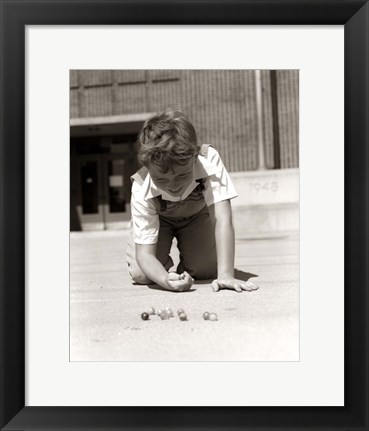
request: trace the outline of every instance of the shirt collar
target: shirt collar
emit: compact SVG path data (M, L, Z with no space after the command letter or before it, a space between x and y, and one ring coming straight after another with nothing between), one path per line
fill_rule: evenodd
M194 169L194 180L197 180L208 177L215 174L217 170L216 166L212 164L203 156L199 155L195 164ZM162 195L168 196L167 194L155 185L151 178L150 172L146 177L142 186L142 198L147 199L153 198Z

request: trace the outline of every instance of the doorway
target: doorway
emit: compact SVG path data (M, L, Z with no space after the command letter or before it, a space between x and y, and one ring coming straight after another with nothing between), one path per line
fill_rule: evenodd
M128 159L122 154L95 154L93 155L79 156L79 165L80 205L77 205L77 211L82 226L82 230L103 230L118 229L122 226L122 222L129 221L130 213L129 196L127 200L126 188L130 188L126 166Z
M114 230L127 228L130 220L130 206L131 184L130 177L139 169L136 144L138 134L143 124L143 118L136 116L105 117L102 124L96 122L96 119L74 119L70 129L70 231Z
M133 166L135 163L129 155L123 154L100 153L96 154L79 155L74 158L74 164L73 187L71 187L71 206L74 206L78 223L73 223L71 215L71 230L81 230L85 231L100 230L112 230L126 228L130 218L130 195L131 187L130 176L134 171Z

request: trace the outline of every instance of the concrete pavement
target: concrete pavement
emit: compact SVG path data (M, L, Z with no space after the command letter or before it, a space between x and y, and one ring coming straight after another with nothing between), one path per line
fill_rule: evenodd
M261 287L257 291L240 293L226 290L213 293L209 282L196 283L189 293L175 293L132 284L128 276L125 259L125 249L128 231L124 230L115 232L71 233L70 246L70 360L75 361L299 361L299 239L297 234L236 240L236 266L241 277L258 276L250 279ZM168 306L175 311L182 307L188 315L188 321L182 322L177 317L162 321L156 315L146 322L141 319L140 314L151 306L156 309ZM204 321L202 315L204 311L217 312L219 321L214 322Z

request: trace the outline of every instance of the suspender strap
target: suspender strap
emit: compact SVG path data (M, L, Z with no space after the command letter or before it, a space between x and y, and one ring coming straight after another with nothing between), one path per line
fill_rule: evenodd
M152 197L152 201L157 211L165 211L167 207L167 201L163 200L161 195L158 196L153 198Z

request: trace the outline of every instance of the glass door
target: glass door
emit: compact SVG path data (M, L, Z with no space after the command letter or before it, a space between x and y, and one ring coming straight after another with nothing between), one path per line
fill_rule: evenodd
M78 215L81 225L82 230L104 230L103 207L101 200L102 190L102 174L100 156L98 155L86 155L79 157L78 176L79 188L77 210Z
M129 221L130 215L129 197L130 191L130 181L126 164L128 160L121 154L102 154L103 178L103 193L104 197L103 202L103 211L104 215L105 229L117 229L122 228L124 222Z
M132 169L128 166L131 161L130 157L123 154L103 154L82 155L78 157L76 177L74 176L76 183L72 188L73 196L73 201L76 205L77 215L80 227L82 231L123 229L129 221L130 217L130 176Z

